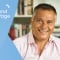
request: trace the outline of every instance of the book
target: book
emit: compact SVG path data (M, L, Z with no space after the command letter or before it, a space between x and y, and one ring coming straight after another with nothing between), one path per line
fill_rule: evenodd
M32 6L33 4L33 0L24 0L24 6L29 6L27 5Z
M14 23L16 24L14 24L15 34L16 38L18 38L19 34L18 35L19 28L18 30L19 24Z
M21 24L14 23L13 26L15 27L12 28L11 26L9 33L10 38L13 40L16 38L20 37L27 34L31 29L31 25L29 24L23 23L19 23Z
M22 24L22 35L28 34L27 33L27 25L26 24Z
M33 13L33 6L25 6L24 9L24 14L27 15L32 15Z
M12 41L13 40L16 38L15 33L15 29L11 27L8 34Z
M19 24L18 29L18 37L21 37L22 35L22 24Z
M23 15L24 13L24 0L18 0L18 15Z
M33 11L33 0L19 0L18 3L18 10L17 8L18 15L32 15Z

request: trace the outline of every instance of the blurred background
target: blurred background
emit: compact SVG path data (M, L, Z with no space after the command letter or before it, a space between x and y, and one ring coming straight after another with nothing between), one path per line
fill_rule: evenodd
M57 12L57 20L55 24L54 32L53 33L56 37L60 38L60 6L59 8L60 4L60 0L18 0L18 3L15 15L14 19L11 26L8 34L11 39L14 40L14 39L22 36L23 35L27 34L30 30L31 29L30 20L32 16L34 8L34 7L40 3L48 3L52 5L56 8Z

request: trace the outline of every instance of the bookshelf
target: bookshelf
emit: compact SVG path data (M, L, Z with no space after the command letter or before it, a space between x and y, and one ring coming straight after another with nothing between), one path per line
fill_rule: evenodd
M9 32L9 35L13 41L14 39L19 37L28 33L31 27L30 22L30 20L32 16L34 7L38 4L40 3L44 3L46 1L44 0L18 0L18 4L15 16L12 24ZM60 37L60 27L58 26L56 26L53 33L55 36ZM11 30L12 30L12 31L11 32ZM12 35L13 35L13 36L12 37Z
M60 38L60 26L55 26L54 32L53 33L55 36Z
M32 18L33 10L33 0L18 0L18 4L15 16L12 24L9 32L9 35L13 41L15 38L21 37L23 35L27 34L29 31L31 27L30 22L31 16ZM13 37L13 35L14 35L14 36Z

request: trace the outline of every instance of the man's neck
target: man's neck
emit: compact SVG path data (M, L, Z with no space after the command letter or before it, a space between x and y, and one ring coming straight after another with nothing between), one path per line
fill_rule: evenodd
M48 39L44 40L40 40L42 41L38 40L35 40L38 50L38 54L41 55L41 54L44 49L44 48L48 41Z

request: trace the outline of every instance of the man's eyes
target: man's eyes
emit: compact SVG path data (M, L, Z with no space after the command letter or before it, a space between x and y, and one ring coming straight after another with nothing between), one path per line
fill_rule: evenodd
M54 22L54 21L49 20L45 21L44 21L41 19L36 19L37 24L38 23L42 23L47 22L45 23L50 24Z
M51 21L47 21L47 23L54 23Z
M43 23L43 21L41 20L35 20L38 22ZM52 21L47 21L47 23L52 23Z
M44 22L43 21L39 19L35 20L40 23Z

